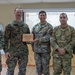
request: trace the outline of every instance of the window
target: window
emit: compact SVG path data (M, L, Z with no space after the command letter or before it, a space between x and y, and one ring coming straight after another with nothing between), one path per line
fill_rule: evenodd
M67 14L68 16L68 24L74 27L75 27L75 21L74 23L75 19L75 13L74 9L69 9L71 8L67 9L63 8L65 9L54 9L56 10L50 9L46 9L48 10L44 9L43 10L47 11L45 12L47 13L47 17L46 21L50 23L50 25L51 23L53 27L60 25L59 18L60 13L64 13L63 12ZM26 10L25 8L24 13L24 22L27 23L30 29L30 32L32 30L33 26L39 22L38 15L39 11L42 10L42 9L36 9L38 10L31 9L33 10Z

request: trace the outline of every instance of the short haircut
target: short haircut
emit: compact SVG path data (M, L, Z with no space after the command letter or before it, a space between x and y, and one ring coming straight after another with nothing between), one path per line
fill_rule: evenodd
M67 16L65 17L68 18L68 17L66 13L61 13L60 16L63 15Z
M14 10L15 12L18 8L19 9L23 11L24 10L20 7L16 7Z
M39 15L42 13L45 13L46 16L46 12L45 11L41 11L40 10Z

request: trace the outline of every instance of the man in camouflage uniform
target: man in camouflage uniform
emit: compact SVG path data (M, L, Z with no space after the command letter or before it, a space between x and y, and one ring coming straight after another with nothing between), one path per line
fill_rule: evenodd
M46 18L47 16L45 11L40 11L39 14L40 23L37 24L33 27L32 32L34 36L34 42L32 46L33 50L34 50L34 54L36 63L37 74L40 75L44 74L45 75L49 75L49 68L50 54L50 37L52 33L53 29L52 25L49 24L46 20Z
M4 43L4 37L3 32L4 31L0 30L0 51L3 47ZM1 75L2 68L1 59L1 51L0 53L0 75Z
M23 34L29 34L30 33L28 25L21 21L23 10L20 8L16 8L14 11L15 16L15 20L7 25L5 29L5 36L4 37L5 41L4 48L5 54L7 58L6 63L8 67L7 72L7 74L5 75L14 75L14 70L17 63L18 60L19 69L19 71L18 75L25 75L26 73L26 68L28 60L28 50L27 43L26 42L22 42L22 38Z
M66 75L70 75L71 71L71 65L72 53L72 49L74 45L75 41L75 31L73 27L67 24L68 17L67 16L65 13L61 13L60 16L60 23L62 24L54 28L52 36L51 44L53 48L53 68L54 72L53 75L60 75L62 72L63 69L63 74Z

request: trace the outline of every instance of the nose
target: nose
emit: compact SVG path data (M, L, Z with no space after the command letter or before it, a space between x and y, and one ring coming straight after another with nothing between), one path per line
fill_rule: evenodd
M22 14L20 12L17 14Z

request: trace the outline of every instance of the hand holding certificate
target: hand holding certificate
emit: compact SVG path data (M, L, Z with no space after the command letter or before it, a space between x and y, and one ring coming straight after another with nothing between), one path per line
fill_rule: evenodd
M22 41L25 42L33 42L33 34L23 34L23 36Z

